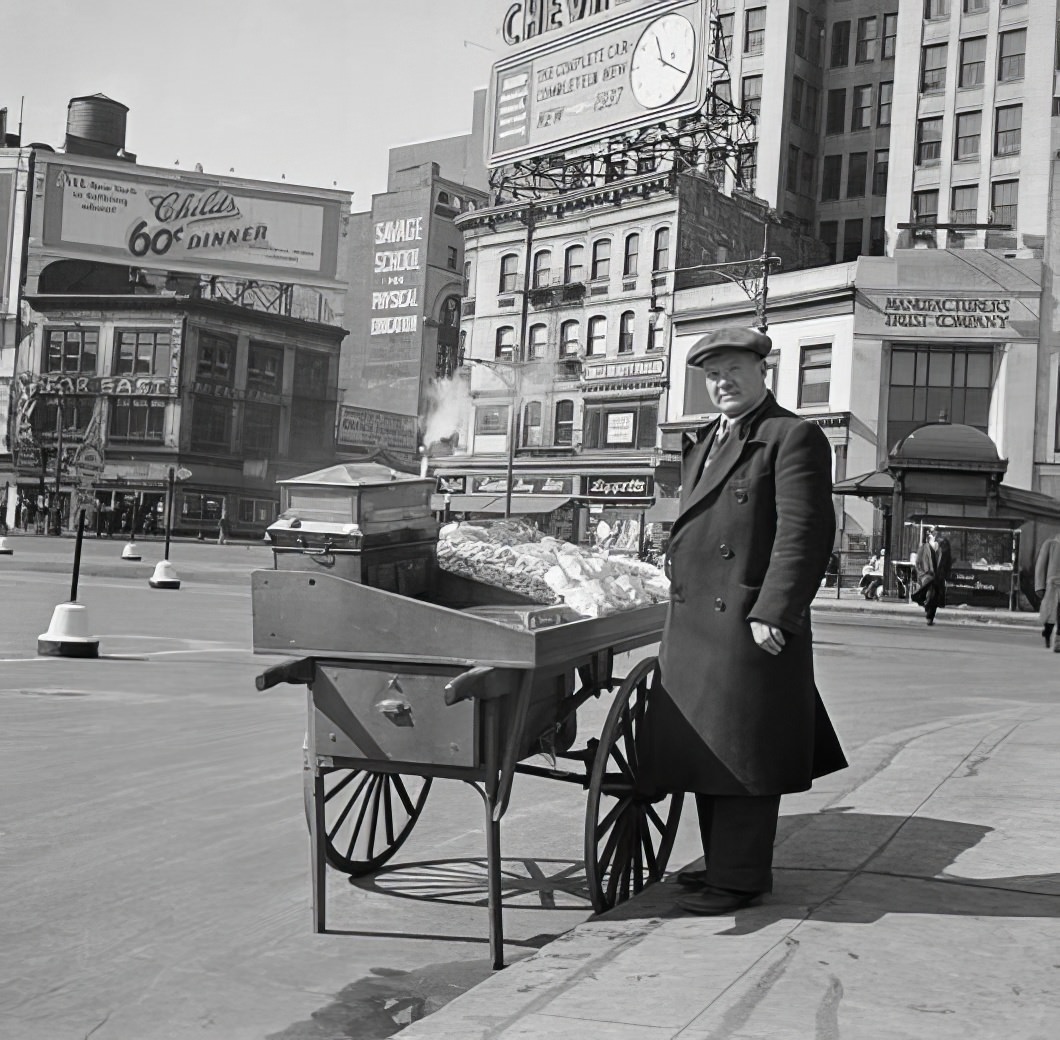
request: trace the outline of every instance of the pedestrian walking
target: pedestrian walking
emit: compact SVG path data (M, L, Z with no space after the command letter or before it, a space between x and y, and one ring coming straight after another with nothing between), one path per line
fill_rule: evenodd
M847 763L815 685L809 609L832 553L835 528L830 447L821 429L778 405L764 383L770 337L750 329L731 327L717 330L692 345L687 364L703 369L707 392L721 416L699 430L683 452L681 502L665 555L672 594L660 649L661 684L649 698L639 756L649 793L695 792L706 869L679 873L677 882L693 890L677 902L686 912L711 915L733 912L772 890L772 859L781 795L808 789L814 779L845 767Z
M925 533L924 541L917 552L915 566L918 587L911 595L911 600L924 608L927 625L933 625L937 610L946 606L945 586L951 568L951 555L948 540L941 538L937 527L928 527Z
M226 505L223 505L220 517L218 521L218 532L217 545L226 544L228 536L229 530Z
M1046 648L1050 647L1051 640L1053 652L1060 653L1060 630L1053 640L1054 631L1060 622L1060 534L1049 539L1042 544L1036 560L1035 573L1035 589L1040 601L1040 619L1043 625L1042 633Z

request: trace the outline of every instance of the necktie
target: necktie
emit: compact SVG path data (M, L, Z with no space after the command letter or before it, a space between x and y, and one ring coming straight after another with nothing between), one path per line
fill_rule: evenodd
M714 439L708 452L708 461L716 456L724 445L728 438L731 428L731 423L727 417L722 416Z

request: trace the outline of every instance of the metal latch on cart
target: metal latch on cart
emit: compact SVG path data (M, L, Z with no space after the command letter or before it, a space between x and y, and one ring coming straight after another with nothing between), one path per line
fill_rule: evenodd
M395 695L376 702L375 708L397 726L410 727L414 725L411 705L403 696L403 691L397 676L392 676L388 682L385 692L391 692Z

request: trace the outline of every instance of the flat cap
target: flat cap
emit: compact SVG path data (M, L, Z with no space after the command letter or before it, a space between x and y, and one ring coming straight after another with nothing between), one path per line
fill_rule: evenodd
M725 349L747 350L761 358L765 358L773 348L770 337L752 328L740 326L728 326L716 330L699 339L690 349L687 360L688 366L699 366L712 354Z

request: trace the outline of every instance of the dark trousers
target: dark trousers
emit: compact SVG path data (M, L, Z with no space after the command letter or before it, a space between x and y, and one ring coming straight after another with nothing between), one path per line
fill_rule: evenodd
M696 798L709 885L739 892L772 892L772 862L781 796L722 796L696 793Z

